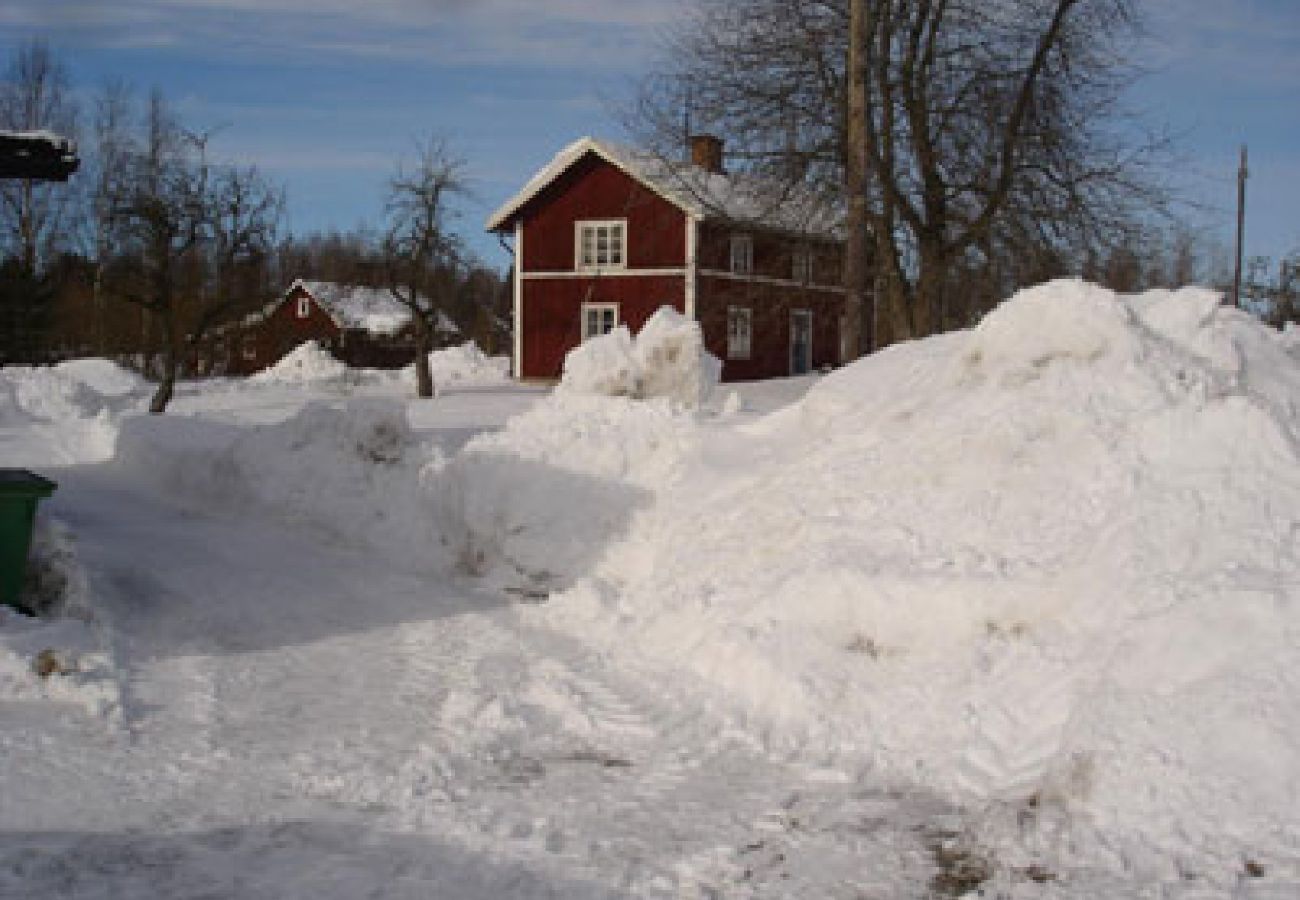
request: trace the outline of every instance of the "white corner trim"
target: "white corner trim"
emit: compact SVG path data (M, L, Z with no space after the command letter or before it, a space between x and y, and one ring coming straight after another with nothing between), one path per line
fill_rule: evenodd
M685 273L684 296L684 314L689 319L697 319L698 241L699 219L692 215L687 215L685 231Z
M514 321L513 350L514 376L516 380L523 380L523 329L524 319L523 315L524 295L523 265L524 261L523 252L524 233L522 220L517 220L515 224L514 259Z

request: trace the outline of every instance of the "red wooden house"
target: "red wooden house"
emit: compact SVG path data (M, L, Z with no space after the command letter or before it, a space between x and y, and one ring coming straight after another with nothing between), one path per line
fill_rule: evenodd
M209 341L209 353L199 357L199 374L249 375L273 364L298 346L312 339L350 367L399 368L413 362L416 350L411 312L385 289L298 279L276 300L236 325L216 331ZM437 346L442 346L460 333L445 313L438 316Z
M721 141L708 135L692 138L691 161L683 164L585 137L564 149L486 222L489 231L513 235L515 262L514 372L523 379L557 379L566 354L583 340L624 323L635 333L659 306L669 305L700 322L707 348L723 362L723 380L743 380L798 374L840 362L844 292L841 285L840 217L835 210L806 191L723 171Z

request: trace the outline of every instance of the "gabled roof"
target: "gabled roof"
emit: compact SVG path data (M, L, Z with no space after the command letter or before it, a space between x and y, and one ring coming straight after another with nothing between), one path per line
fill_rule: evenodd
M696 219L718 219L760 227L838 240L843 213L803 185L790 185L752 175L715 173L686 162L669 161L658 155L585 136L564 148L514 195L486 220L487 231L501 231L510 227L523 208L560 176L587 155L594 154Z
M411 322L413 312L386 289L321 281L297 279L286 292L286 296L299 286L313 297L338 328L346 330L361 330L374 335L390 336L400 331ZM440 309L437 314L436 330L445 334L458 334L460 328ZM427 308L428 300L422 295L416 297L421 306Z

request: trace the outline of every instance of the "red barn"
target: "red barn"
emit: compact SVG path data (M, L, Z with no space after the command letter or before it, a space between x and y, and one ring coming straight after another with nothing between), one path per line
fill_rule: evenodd
M700 323L707 348L723 362L723 380L743 380L798 374L840 362L844 293L841 283L840 217L835 210L803 190L722 171L722 142L708 135L693 138L691 163L674 162L586 137L565 148L487 221L488 231L514 236L515 274L514 372L523 379L557 379L567 353L583 340L624 323L635 333L660 306L669 305Z

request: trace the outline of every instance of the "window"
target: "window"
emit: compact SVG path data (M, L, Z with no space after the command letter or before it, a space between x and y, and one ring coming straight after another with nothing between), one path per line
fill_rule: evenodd
M729 306L727 316L727 332L728 336L727 355L729 359L749 359L751 355L752 337L752 308Z
M591 337L605 334L613 330L618 324L618 303L584 303L582 307L582 337L584 341Z
M310 299L304 296L298 298L297 305L297 317L301 319L309 318L311 306Z
M812 266L812 255L809 249L800 247L794 250L792 261L792 279L799 283L807 283L811 282Z
M626 220L608 220L606 221L581 221L576 224L577 236L576 258L578 270L586 270L609 268L624 268L625 262Z
M242 342L242 355L245 360L256 360L257 356L257 346L256 339L252 337L245 337Z
M730 240L730 271L735 274L750 274L753 270L753 245L752 238L748 235L733 235Z

